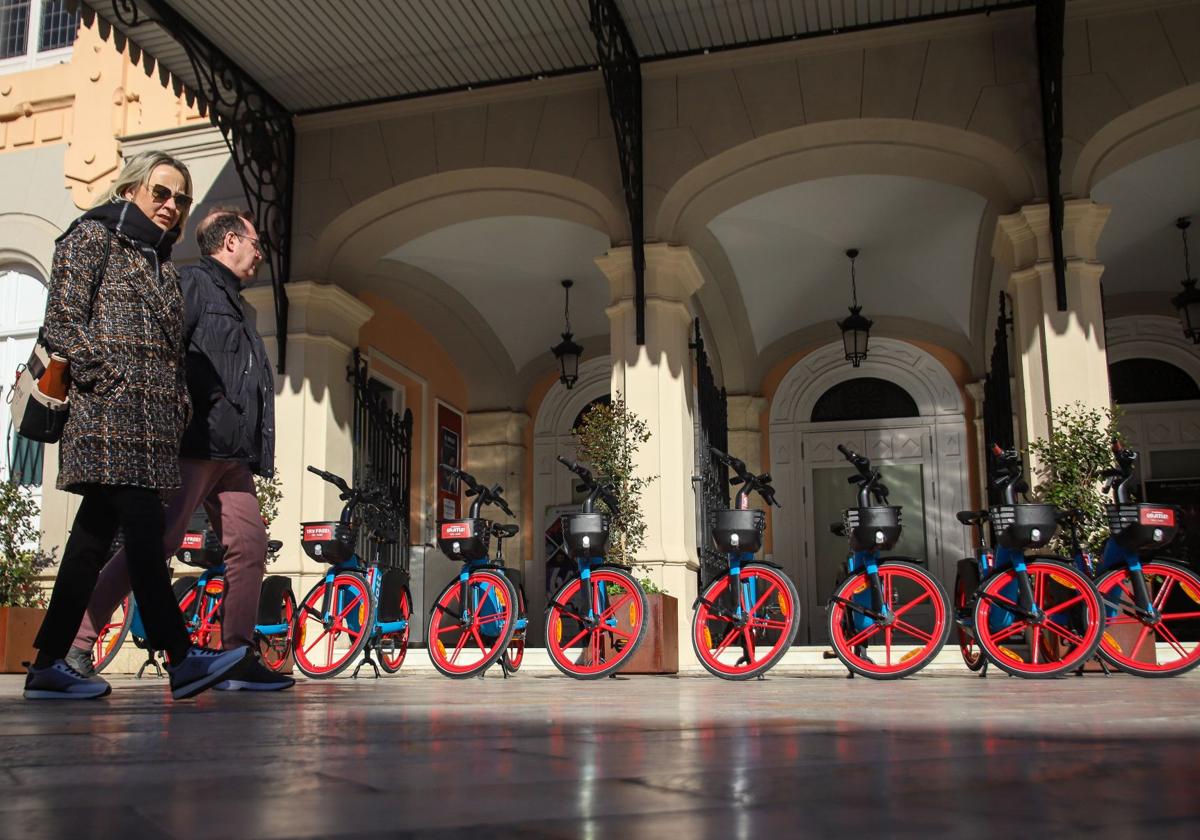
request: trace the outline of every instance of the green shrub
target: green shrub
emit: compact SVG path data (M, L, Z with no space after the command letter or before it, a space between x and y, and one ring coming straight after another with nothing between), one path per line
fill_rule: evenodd
M56 562L56 552L42 553L39 544L41 533L33 524L39 513L38 505L28 488L0 480L0 606L25 607L44 607L47 602L46 594L38 580L41 574Z

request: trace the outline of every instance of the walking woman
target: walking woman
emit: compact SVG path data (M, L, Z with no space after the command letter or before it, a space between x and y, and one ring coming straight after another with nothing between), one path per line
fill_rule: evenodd
M172 592L169 571L162 554L164 515L161 494L180 486L178 455L181 436L191 411L184 378L183 303L178 272L169 257L192 204L190 173L184 164L156 151L132 157L101 201L74 223L57 242L52 267L45 323L46 343L68 359L71 380L69 417L60 444L58 488L82 496L58 572L48 610L35 642L39 654L28 672L24 694L29 699L80 699L104 696L112 689L102 678L81 675L64 661L119 527L123 533L132 587L152 648L166 651L173 698L188 698L218 683L247 657L247 646L220 653L193 646Z

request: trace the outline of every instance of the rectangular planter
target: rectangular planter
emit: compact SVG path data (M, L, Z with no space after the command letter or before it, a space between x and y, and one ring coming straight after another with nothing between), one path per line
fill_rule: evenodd
M0 673L24 673L26 668L20 663L33 660L36 654L33 643L47 610L40 608L0 607Z
M641 645L625 666L619 670L624 674L678 674L679 655L678 600L669 594L647 594L648 613L646 617L646 628ZM628 616L619 616L619 627L628 628Z

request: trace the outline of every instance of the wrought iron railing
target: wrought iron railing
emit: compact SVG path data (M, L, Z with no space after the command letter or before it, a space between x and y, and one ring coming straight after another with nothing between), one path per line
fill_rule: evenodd
M724 572L725 559L712 544L711 533L717 511L729 508L728 468L712 456L708 447L713 446L722 451L728 451L728 431L727 396L724 388L718 388L704 348L699 319L695 319L694 341L690 346L695 352L696 376L696 411L698 420L695 424L695 471L693 480L696 486L697 546L701 592L706 583Z
M989 477L995 466L992 450L993 443L1004 449L1011 449L1015 444L1009 346L1009 329L1013 321L1008 312L1008 298L1005 292L999 292L999 308L993 348L988 372L984 384L983 420L984 424L984 443ZM989 504L999 504L1003 501L997 488L993 488L989 480L988 485Z
M373 388L366 361L355 348L348 378L353 387L354 401L353 444L354 454L354 487L367 487L385 491L390 503L390 509L379 521L368 523L373 527L361 529L360 556L369 557L374 551L379 550L380 565L408 570L410 561L411 481L413 416L407 408L402 415L395 411L384 396ZM369 530L387 536L380 546L366 544Z

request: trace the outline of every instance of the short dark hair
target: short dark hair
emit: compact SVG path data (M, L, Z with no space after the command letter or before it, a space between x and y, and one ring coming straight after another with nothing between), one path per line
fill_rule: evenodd
M225 207L218 207L211 210L200 222L196 231L196 240L202 255L210 255L216 253L222 246L228 233L246 234L245 222L254 222L249 213L239 208Z

